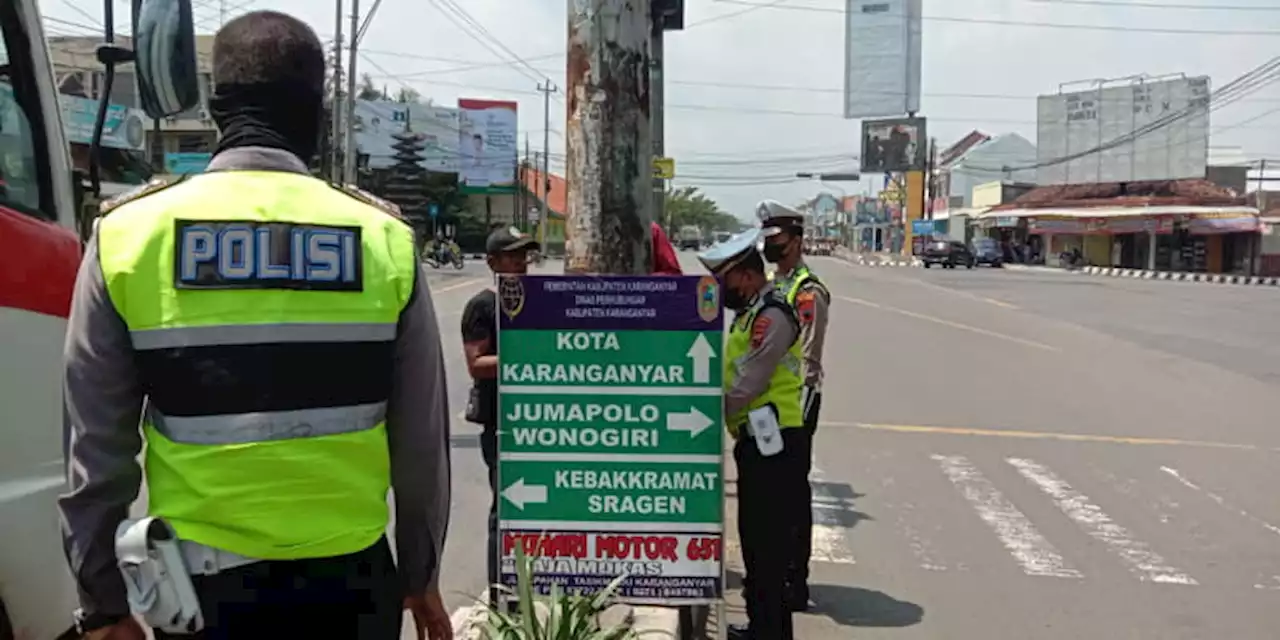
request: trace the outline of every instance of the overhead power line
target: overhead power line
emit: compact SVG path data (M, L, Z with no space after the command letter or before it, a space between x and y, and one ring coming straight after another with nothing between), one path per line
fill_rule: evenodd
M1150 33L1204 36L1237 36L1280 37L1280 30L1224 30L1145 27L1132 25L1098 25L976 18L953 16L933 16L927 15L922 17L923 21L959 24L983 24L1013 27L1023 27L1120 32L1128 34L1137 33ZM757 7L778 10L845 14L844 8L786 4L770 5L742 0L718 0L722 3ZM884 14L876 14L881 17L887 19L895 16Z

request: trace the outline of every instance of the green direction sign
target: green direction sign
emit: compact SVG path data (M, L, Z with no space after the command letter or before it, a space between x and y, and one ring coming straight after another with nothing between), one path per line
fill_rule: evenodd
M502 333L501 385L603 386L649 386L662 388L699 386L716 391L720 390L723 365L718 353L722 338L722 331L585 331L563 330L507 330Z
M543 461L517 461L509 458L502 463L502 500L499 510L500 520L517 520L587 522L623 522L720 523L722 506L721 463L675 463L640 465L631 462Z
M660 454L713 454L720 441L722 399L718 396L638 396L632 395L526 394L504 393L499 404L502 426L500 450L504 452L534 452Z

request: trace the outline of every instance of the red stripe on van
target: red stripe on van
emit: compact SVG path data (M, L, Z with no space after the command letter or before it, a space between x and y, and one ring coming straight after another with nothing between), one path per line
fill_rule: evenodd
M81 243L72 231L51 222L41 220L0 205L0 306L25 310L64 318L69 315L72 293L81 258Z

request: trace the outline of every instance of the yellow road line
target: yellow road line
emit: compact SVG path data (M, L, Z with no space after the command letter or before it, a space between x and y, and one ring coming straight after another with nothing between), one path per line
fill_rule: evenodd
M1042 343L955 322L932 316L856 298L844 296L837 296L837 298L851 303L890 312L956 329L1007 341L1029 347L1052 352L1062 352L1060 348Z
M980 299L991 304L1004 308L1014 310L1020 309L1017 305L992 298L984 297L980 297Z
M991 437L1052 440L1137 445L1156 445L1260 451L1276 450L1253 445L1167 438L1156 438L1100 435L975 428L885 424L853 422L834 422L822 421L822 425L826 426L855 428L868 430L904 433Z
M479 278L472 278L443 287L437 288L431 288L431 293L442 293L470 286L483 281L485 279Z

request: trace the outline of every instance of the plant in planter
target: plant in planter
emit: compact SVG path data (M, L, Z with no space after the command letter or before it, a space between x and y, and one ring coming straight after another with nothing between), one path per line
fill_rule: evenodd
M525 553L521 545L516 545L517 584L514 591L505 587L498 587L517 600L518 612L508 613L505 608L497 608L482 604L485 616L472 622L471 629L479 634L480 640L636 640L640 636L629 619L608 629L600 629L599 616L613 604L614 596L627 575L620 576L599 592L590 596L573 595L562 591L553 585L549 596L537 596L532 585L533 558Z

